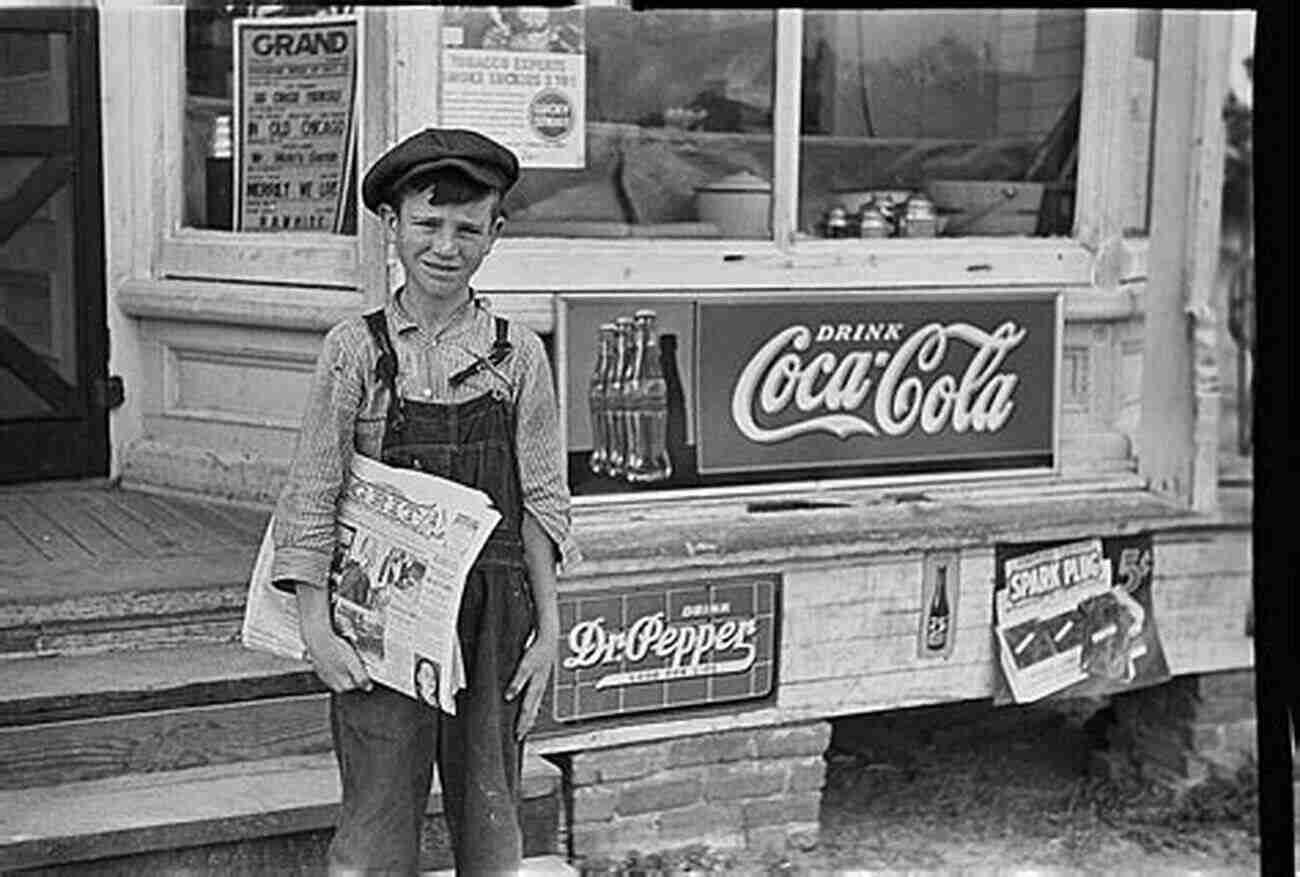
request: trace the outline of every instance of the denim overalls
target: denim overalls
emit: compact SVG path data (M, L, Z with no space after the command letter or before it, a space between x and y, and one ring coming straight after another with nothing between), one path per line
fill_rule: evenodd
M401 399L396 392L396 358L382 310L365 315L368 328L381 353L377 373L388 389L389 401L381 455L385 464L433 473L487 492L502 517L467 579L457 624L468 684L457 696L454 717L379 685L370 692L348 692L331 696L331 724L343 787L339 824L329 851L332 864L413 874L418 871L420 833L436 758L446 817L458 874L504 873L518 869L522 855L522 833L519 822L522 746L514 737L521 699L506 703L504 695L535 622L521 539L522 499L516 456L513 405L504 393L489 392L460 404L440 404ZM506 321L498 317L491 360L498 362L509 353ZM483 367L483 360L451 378L453 386Z

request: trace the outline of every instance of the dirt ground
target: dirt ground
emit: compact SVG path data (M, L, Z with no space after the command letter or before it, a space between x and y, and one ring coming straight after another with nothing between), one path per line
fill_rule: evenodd
M626 862L624 874L736 873L741 874L803 874L925 871L999 873L1046 869L1054 872L1258 874L1260 870L1256 788L1250 767L1232 781L1214 781L1178 800L1132 780L1109 779L1090 769L1091 752L1104 737L1084 721L1095 709L1025 708L912 711L898 720L865 718L837 723L830 747L818 842L813 848L759 857L695 848Z
M962 734L916 747L902 756L878 761L871 752L830 752L820 844L801 862L790 856L790 869L934 869L1045 868L1108 873L1202 872L1255 874L1259 872L1256 790L1248 770L1236 782L1207 785L1180 802L1134 781L1107 780L1089 770L1089 750L1096 742L1076 717L1024 712L1025 726L975 739Z

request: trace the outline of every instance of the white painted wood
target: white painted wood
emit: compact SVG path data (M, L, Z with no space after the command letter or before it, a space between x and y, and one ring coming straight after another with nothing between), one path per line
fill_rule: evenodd
M1156 540L1154 546L1154 568L1158 577L1177 578L1187 576L1227 574L1249 574L1253 568L1252 533L1247 530L1209 534L1195 540L1179 541L1168 541L1163 538Z
M788 252L762 241L581 240L509 238L499 241L476 277L476 286L487 292L629 291L731 289L875 289L932 286L982 287L1016 285L1083 286L1091 283L1092 255L1084 248L1071 240L1040 238L962 238L801 241Z
M211 343L189 346L164 344L164 405L161 416L284 430L297 430L301 419L298 405L286 405L286 400L306 398L316 358L314 351L305 351L289 354L268 350L250 349L243 344L226 347Z
M872 675L847 675L821 680L784 681L778 693L778 706L798 713L828 716L870 712L958 700L991 697L993 682L993 664L991 658L991 639L986 639L983 657L960 663L951 660L922 668L907 667Z
M915 602L919 605L919 583L921 575L921 556L917 554L895 561L873 562L828 568L787 571L784 602L790 611L824 613L848 604L867 605L881 604L893 606Z
M1122 9L1088 9L1085 16L1084 73L1079 132L1079 157L1074 236L1094 252L1122 235L1122 217L1127 179L1125 163L1129 157L1127 113L1130 71L1134 54L1136 12Z
M919 556L881 556L881 561L832 570L801 562L786 571L781 679L775 708L745 709L707 718L647 716L645 723L530 742L530 752L559 752L893 709L959 700L990 698L993 688L995 662L990 635L993 566L991 546L963 551L957 652L948 662L916 658L916 628L919 612L919 572ZM1228 531L1201 538L1184 531L1161 535L1152 608L1173 674L1253 667L1252 643L1243 634L1250 589L1249 574L1206 571L1170 574L1170 550L1194 549L1208 557L1217 546L1227 555L1249 535L1243 531ZM852 586L864 577L869 580L853 600ZM819 589L827 590L845 602L823 600ZM894 609L911 602L912 610L898 613Z
M1137 280L1110 291L1087 287L1071 287L1065 290L1064 301L1065 319L1069 322L1126 322L1140 317L1145 283ZM513 319L518 319L541 333L555 331L554 314L557 296L543 292L524 292L486 287L476 282L475 287L483 290L499 312ZM844 290L849 295L869 295L877 288L864 285ZM656 286L643 292L658 292L681 289ZM799 292L796 288L776 286L777 291ZM767 287L750 288L756 293L774 289ZM896 287L881 287L879 291L888 291ZM941 283L916 285L933 286L945 286ZM591 290L605 292L606 288L601 287ZM622 292L622 288L607 290L613 292Z
M773 239L779 249L787 250L795 246L798 223L799 171L803 33L803 11L793 9L778 9L776 21L776 50L775 69L783 73L775 78L773 113L773 160L772 227Z
M434 6L402 6L387 9L392 50L392 106L393 122L392 143L437 123L439 117L439 81L441 8Z
M1213 312L1209 305L1217 241L1224 141L1221 105L1226 89L1228 46L1227 19L1217 13L1165 11L1162 16L1153 177L1148 289L1145 325L1139 471L1149 479L1152 489L1203 511L1213 507L1217 485L1217 371Z
M940 664L968 664L993 660L991 637L984 632L956 630L952 657L945 662L917 656L917 636L918 614L908 617L908 629L898 635L826 642L797 649L782 657L781 678L783 682L793 683L850 676L873 678L880 674L910 669L921 675Z
M117 303L122 312L133 317L197 323L215 323L253 327L325 331L340 320L365 310L365 301L357 290L246 284L236 287L217 281L177 281L155 282L132 279L123 282L118 290Z
M358 278L366 308L382 305L388 293L387 241L383 224L362 204L360 181L366 170L390 145L395 118L395 103L391 97L397 72L391 61L391 25L393 10L364 7L361 15L360 100L357 116L358 136L356 207L358 217L356 251Z
M267 235L183 228L164 235L159 254L159 276L173 279L301 284L342 289L356 288L360 281L357 243L355 239L337 235L302 233Z
M113 12L132 17L132 38L129 51L133 60L130 83L112 82L106 88L130 88L131 135L125 141L136 169L134 196L139 205L132 224L150 248L148 263L133 266L134 277L144 276L297 283L356 288L361 282L357 236L299 234L267 235L182 228L183 181L184 83L184 6L158 0ZM375 95L367 93L360 113L370 106Z

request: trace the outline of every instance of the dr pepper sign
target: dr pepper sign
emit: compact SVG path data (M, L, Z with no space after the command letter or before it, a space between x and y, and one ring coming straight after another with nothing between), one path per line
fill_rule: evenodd
M837 466L943 463L972 469L991 464L1036 467L1054 465L1057 356L1060 330L1059 291L988 293L970 289L959 293L935 292L771 301L701 300L698 306L699 470L703 473Z

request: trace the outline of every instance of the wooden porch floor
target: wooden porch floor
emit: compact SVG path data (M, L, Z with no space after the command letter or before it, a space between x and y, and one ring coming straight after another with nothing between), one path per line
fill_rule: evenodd
M0 604L49 602L125 590L197 588L246 582L270 512L115 487L103 482L51 482L0 487Z

